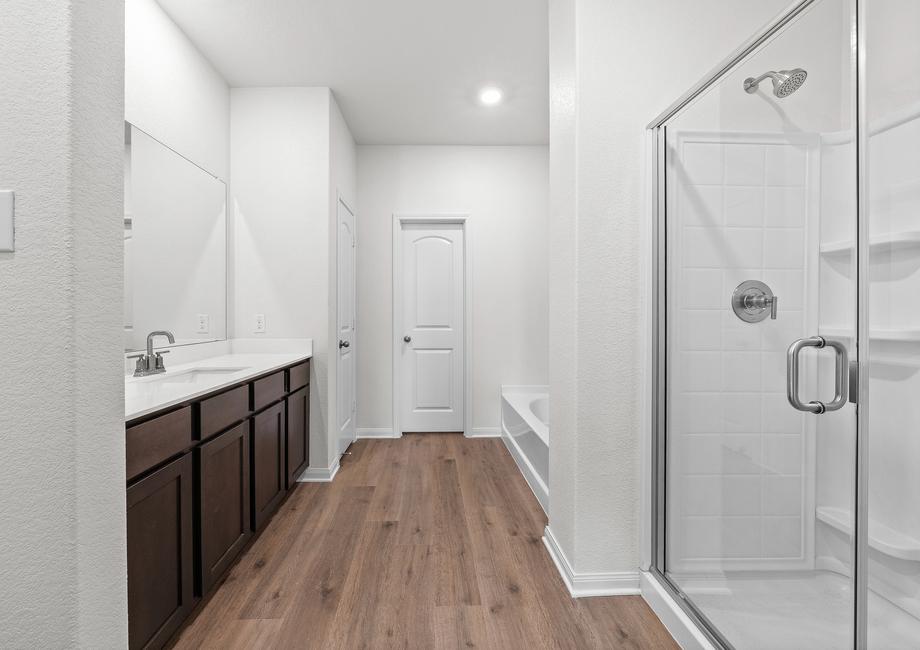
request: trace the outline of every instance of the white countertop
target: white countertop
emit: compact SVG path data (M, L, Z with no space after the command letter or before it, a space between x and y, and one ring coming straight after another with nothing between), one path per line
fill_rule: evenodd
M310 346L297 346L296 350L284 352L276 350L263 352L243 351L202 358L185 363L170 365L167 358L167 371L161 374L137 378L125 376L125 420L128 421L202 396L245 381L254 377L295 364L312 357L312 340Z

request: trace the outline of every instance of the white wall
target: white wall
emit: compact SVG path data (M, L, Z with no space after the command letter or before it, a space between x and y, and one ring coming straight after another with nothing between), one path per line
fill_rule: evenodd
M233 234L233 329L235 337L312 338L314 347L311 405L311 467L328 468L334 460L334 437L329 421L334 411L334 367L330 367L329 344L335 328L335 256L329 253L334 250L335 194L340 189L345 197L354 196L354 142L328 88L234 88L231 93L231 137ZM253 332L255 314L265 314L266 333L257 335Z
M642 199L644 128L646 123L787 4L786 0L705 1L688 3L670 1L550 0L551 146L552 174L550 329L554 346L550 358L550 398L554 417L550 453L550 528L577 573L634 571L639 563L639 413L641 338L639 329L640 277L640 224L644 217ZM687 25L707 25L706 37Z
M230 92L227 83L195 46L164 12L155 0L125 0L125 119L222 179L227 179L229 172L229 124Z
M17 191L16 253L0 253L1 332L0 430L3 434L3 466L0 484L0 647L126 647L127 641L126 536L122 360L121 356L123 91L123 4L118 0L95 2L9 0L3 4L0 32L0 85L5 91L0 107L0 187Z
M358 163L357 274L358 427L392 431L392 227L394 213L466 213L470 215L473 271L473 428L497 431L500 424L499 391L501 384L543 384L547 383L547 254L548 169L547 148L540 146L479 147L473 146L358 146Z

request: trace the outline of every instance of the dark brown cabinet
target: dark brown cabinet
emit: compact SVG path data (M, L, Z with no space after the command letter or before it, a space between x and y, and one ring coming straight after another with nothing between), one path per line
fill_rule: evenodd
M199 467L200 557L200 586L202 594L206 594L243 548L251 535L250 522L250 445L249 422L245 421L201 446L198 453Z
M162 647L194 606L193 578L193 467L191 454L185 454L127 489L128 592L129 622L129 645L130 649Z
M252 418L252 517L254 530L259 530L283 499L286 487L285 440L285 422L284 403L282 400Z
M164 647L192 611L196 603L217 584L259 529L263 528L309 463L309 359L244 381L137 418L126 423L127 534L128 538L129 647L150 650Z

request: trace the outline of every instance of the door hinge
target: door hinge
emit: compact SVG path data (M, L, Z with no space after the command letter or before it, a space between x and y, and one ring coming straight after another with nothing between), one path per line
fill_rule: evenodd
M849 403L858 404L859 392L859 363L856 361L850 361L848 371Z

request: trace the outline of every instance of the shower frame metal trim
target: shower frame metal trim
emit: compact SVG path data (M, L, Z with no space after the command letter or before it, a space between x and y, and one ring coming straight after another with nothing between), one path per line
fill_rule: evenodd
M651 262L649 343L652 347L651 400L650 499L650 572L697 627L717 647L732 649L732 645L683 592L666 575L666 516L665 503L667 471L666 443L667 421L667 311L666 130L668 122L710 89L744 60L819 0L797 0L727 57L646 126L652 160L648 161L654 190L649 193L652 241L649 247ZM865 2L851 0L851 8L855 17L856 72L857 170L857 331L856 345L860 377L857 409L856 490L854 501L854 614L853 647L862 650L867 647L868 547L866 500L867 489L865 437L867 433L868 364L864 349L858 342L868 340L868 277L864 270L868 261L867 160L868 130L865 89Z

